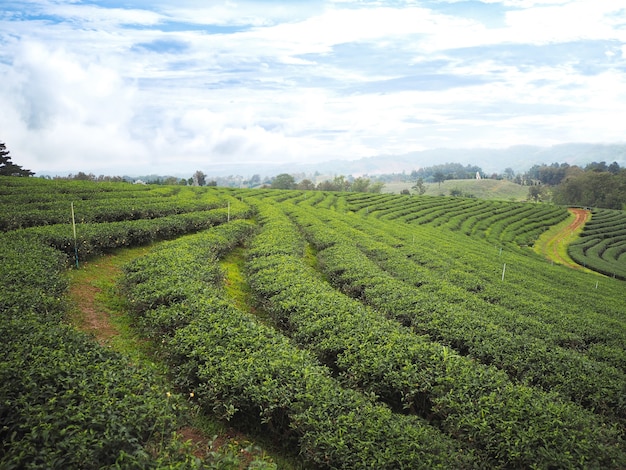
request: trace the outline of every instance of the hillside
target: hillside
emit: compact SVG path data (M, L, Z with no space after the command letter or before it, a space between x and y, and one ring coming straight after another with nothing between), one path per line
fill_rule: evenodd
M237 163L220 162L205 165L199 168L210 177L234 175L242 175L244 179L256 174L267 176L283 173L294 174L298 173L313 174L317 172L331 177L336 175L355 176L410 172L417 169L450 162L480 166L486 174L501 173L507 168L511 168L517 173L523 173L534 165L549 164L556 162L563 162L584 167L587 163L604 161L608 163L616 161L622 166L626 166L626 144L571 143L545 147L520 145L506 148L486 148L430 149L401 154L375 155L368 157L317 162L292 162L288 164L255 162ZM176 176L188 178L191 174L181 174Z
M508 201L525 201L528 196L528 188L505 180L494 180L486 179L478 180L472 179L470 180L448 180L441 183L425 183L426 190L425 195L434 196L449 196L451 190L460 190L463 194L482 199L488 199ZM415 183L386 183L382 192L399 194L404 190L408 190L414 192L411 188Z
M3 358L0 403L12 403L11 413L0 413L0 435L4 444L0 465L70 468L80 461L113 466L119 459L141 467L200 468L169 436L182 425L173 413L186 403L208 418L222 421L240 432L265 436L275 448L297 449L302 468L593 468L620 469L625 467L626 324L623 315L624 281L554 265L529 249L544 231L570 217L563 207L493 199L265 189L261 190L55 181L14 178L1 180L0 199L5 210L0 217L0 279L7 288L0 295ZM67 271L120 247L150 246L124 267L118 286L126 319L168 369L173 388L163 388L147 370L68 327ZM233 468L206 451L199 457L216 468ZM69 209L73 202L77 224L74 239ZM253 468L277 468L266 460Z

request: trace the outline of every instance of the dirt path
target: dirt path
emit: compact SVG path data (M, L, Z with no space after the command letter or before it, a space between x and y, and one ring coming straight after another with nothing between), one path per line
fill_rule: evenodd
M113 325L109 311L98 298L103 294L103 282L113 282L120 274L120 268L113 265L113 255L107 255L95 261L84 263L80 270L72 275L72 280L70 284L69 295L76 308L72 319L77 328L92 335L102 345L108 344L110 340L119 334L118 329Z
M107 306L111 299L118 296L115 285L122 274L122 266L147 252L149 248L140 246L139 248L123 249L88 262L81 263L80 269L70 271L69 297L74 306L71 316L71 322L78 329L92 335L99 344L128 353L133 350L143 357L144 352L138 352L141 348L136 337L129 337L129 333L122 328L117 317L121 315L119 305ZM196 427L190 425L177 430L183 441L191 441L196 457L202 459L215 457L215 452L230 453L234 445L241 448L234 454L241 468L247 468L247 464L259 456L259 452L248 450L250 442L248 437L229 428L211 430L217 437L213 438Z
M584 225L590 216L590 212L587 210L575 208L568 208L569 212L573 214L576 218L568 225L555 234L546 242L544 254L553 261L571 268L578 269L582 269L582 267L569 258L569 256L563 254L564 250L560 250L559 248L568 243L572 237L572 235Z
M69 296L75 307L72 317L72 321L76 328L93 336L98 343L104 346L111 346L115 348L114 340L124 335L116 325L112 316L120 314L109 309L104 298L118 295L110 292L122 273L121 265L145 253L147 248L128 249L118 253L105 255L93 261L82 263L80 270L70 272L70 281ZM203 459L216 445L200 431L193 427L187 426L178 430L184 441L192 441L195 450L196 456ZM135 339L123 339L129 344Z

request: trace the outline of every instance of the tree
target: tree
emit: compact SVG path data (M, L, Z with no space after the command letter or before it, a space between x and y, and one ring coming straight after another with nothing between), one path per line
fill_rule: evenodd
M35 173L29 170L24 169L20 166L13 163L9 154L10 153L6 148L5 142L0 142L0 176L33 176Z
M295 181L294 177L288 174L284 173L276 176L272 182L271 187L273 189L295 189Z
M334 190L337 191L349 191L351 186L348 180L346 180L346 177L342 175L338 175L340 176L335 176L333 182Z
M378 194L382 193L382 191L385 185L381 182L379 181L370 185L369 190L368 192L372 193L376 193Z
M413 184L412 189L417 192L418 192L419 195L423 195L426 191L426 188L422 177L419 177L416 182L414 186Z
M528 199L534 201L534 202L538 202L542 200L544 195L543 187L540 185L533 185L529 187L528 195Z
M261 178L259 174L254 174L250 179L247 184L251 187L257 186L257 185L261 184Z
M446 179L446 177L442 172L438 171L433 174L433 178L434 182L438 183L438 184L440 188L441 183L445 181Z
M179 179L175 177L171 176L164 178L163 184L168 185L176 185L179 183Z
M619 173L620 171L620 167L618 163L616 162L612 162L608 167L607 171L610 173L615 175Z
M370 188L370 183L371 183L370 179L362 177L357 177L353 182L351 186L351 191L358 192L368 192Z
M198 170L194 173L193 178L193 185L196 186L204 186L206 183L206 176L203 172Z
M296 188L300 190L315 190L315 185L311 180L307 179L303 179L297 184Z
M72 179L80 181L95 181L96 177L93 173L87 174L81 171L72 177Z

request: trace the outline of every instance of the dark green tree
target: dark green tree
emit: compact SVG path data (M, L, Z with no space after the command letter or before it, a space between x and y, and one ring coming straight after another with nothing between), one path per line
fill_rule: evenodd
M368 192L371 193L375 193L380 194L385 186L383 182L378 181L370 185Z
M6 148L6 144L0 141L0 176L33 176L35 173L29 170L23 169L22 167L11 162L11 156L8 154L10 153Z
M616 162L612 162L608 167L607 171L610 173L615 175L619 173L621 169L618 163Z
M441 184L441 183L445 181L446 179L446 174L445 176L443 172L438 171L433 174L433 178L434 182L438 183L439 188Z
M504 175L505 179L509 180L513 180L515 176L515 173L513 169L509 167L507 167L504 171Z
M542 201L544 195L544 191L542 186L540 185L533 185L529 187L528 195L528 199L535 202L539 202Z
M271 186L272 189L294 189L296 185L295 180L293 176L285 173L276 176L273 180Z
M362 177L357 177L353 182L351 186L351 191L358 192L368 192L370 188L370 183L371 183L370 179Z
M197 186L205 186L206 182L206 176L203 172L198 170L194 174L192 178L193 184Z
M303 179L297 184L296 188L300 190L315 190L315 185L311 180L307 179Z

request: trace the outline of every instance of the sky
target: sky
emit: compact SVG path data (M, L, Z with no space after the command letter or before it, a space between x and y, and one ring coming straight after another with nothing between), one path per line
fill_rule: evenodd
M327 0L200 1L196 0L0 0L0 141L5 143L14 162L37 173L164 174L192 172L229 163L241 163L244 171L263 163L317 162L398 154L437 148L502 148L518 144L548 146L569 142L616 143L626 142L626 2L619 0Z

